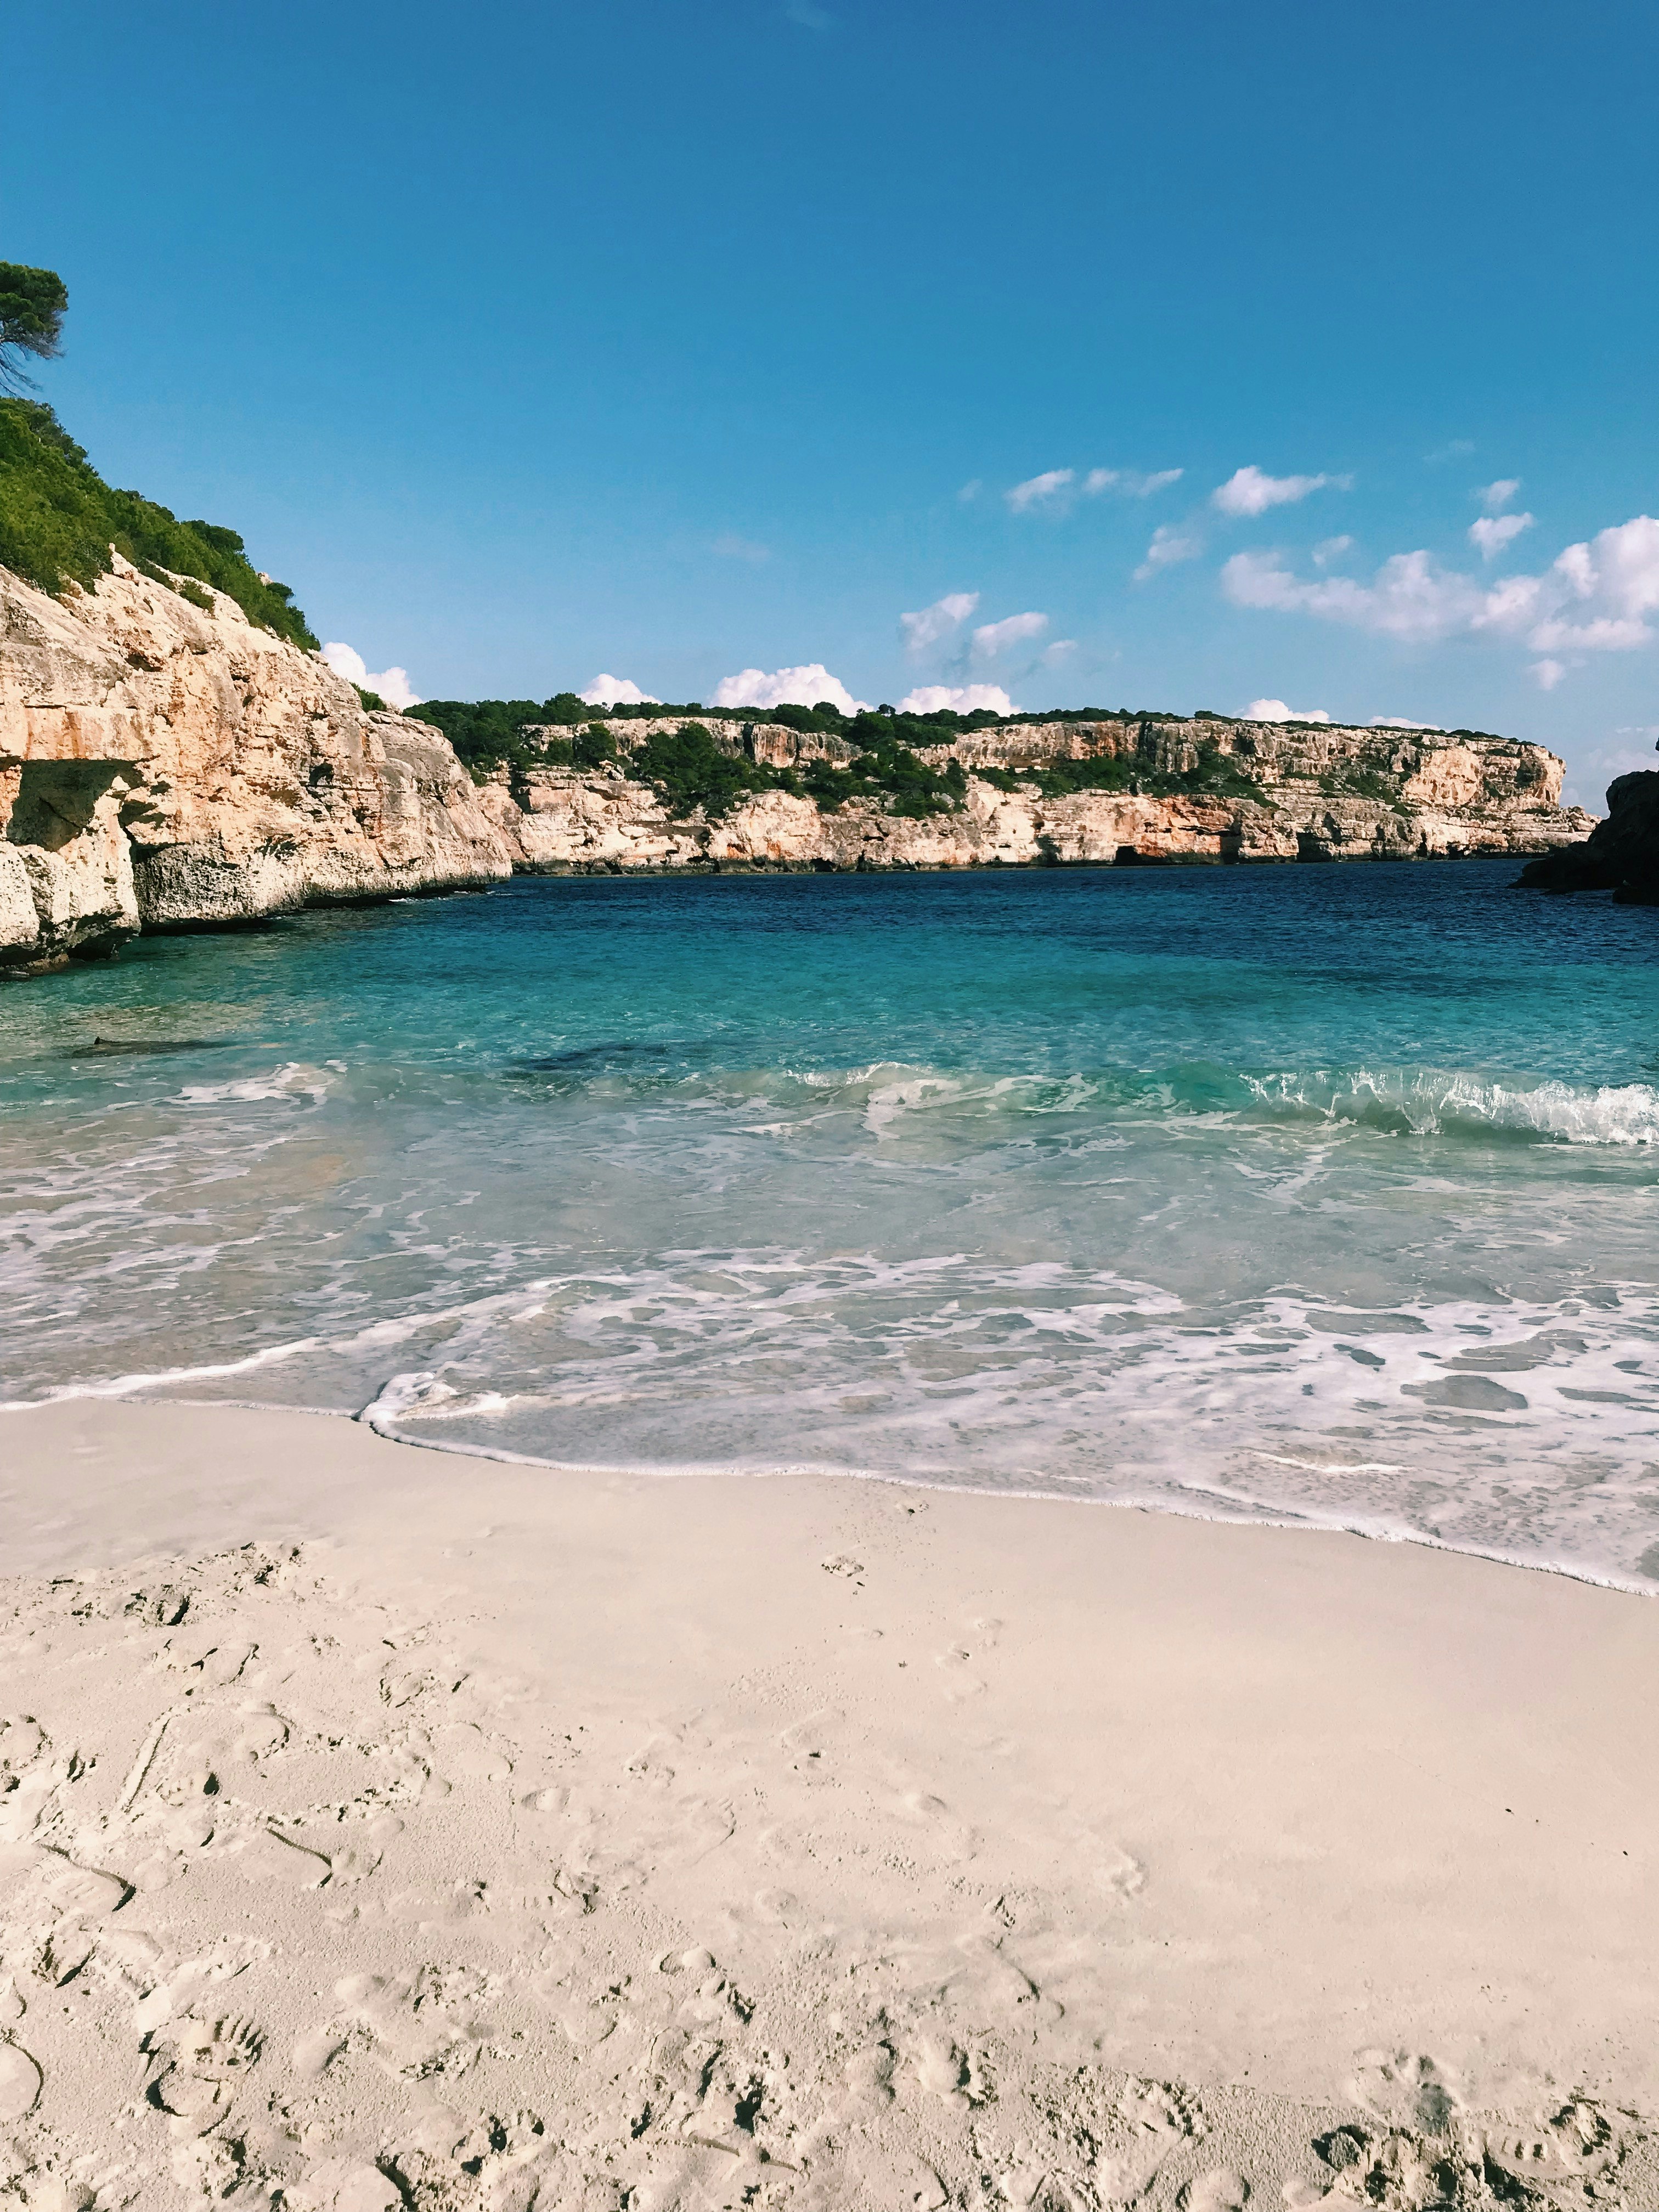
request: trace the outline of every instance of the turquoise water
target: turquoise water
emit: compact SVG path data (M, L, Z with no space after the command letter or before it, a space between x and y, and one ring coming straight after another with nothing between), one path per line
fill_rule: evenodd
M0 1186L4 1399L102 1389L336 1408L403 1437L563 1463L761 1470L803 1466L1342 1524L1644 1583L1659 1583L1659 912L1510 895L1513 863L653 880L521 880L489 896L303 915L255 933L140 940L112 966L80 968L0 994Z

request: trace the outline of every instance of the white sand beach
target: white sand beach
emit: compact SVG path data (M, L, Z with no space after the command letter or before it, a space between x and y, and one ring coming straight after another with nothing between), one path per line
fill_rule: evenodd
M79 1400L0 1421L4 1723L0 1724L0 2200L31 2206L559 2207L1265 2206L1659 2203L1658 1609L1644 1599L1421 1547L845 1480L580 1475L412 1449L323 1416Z

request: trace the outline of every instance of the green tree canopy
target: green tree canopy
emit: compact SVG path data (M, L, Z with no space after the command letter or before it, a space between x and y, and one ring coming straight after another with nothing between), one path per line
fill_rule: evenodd
M0 388L17 392L33 383L21 367L22 356L47 360L60 351L61 327L68 301L67 287L54 271L22 264L0 262Z

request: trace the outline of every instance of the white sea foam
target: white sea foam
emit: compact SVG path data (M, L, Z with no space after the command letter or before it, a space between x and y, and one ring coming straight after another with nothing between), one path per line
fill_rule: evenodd
M1659 1459L1659 1302L1640 1273L1654 1248L1659 1094L1641 1083L1596 1087L1407 1067L1247 1075L1215 1066L1014 1073L887 1060L819 1069L720 1066L578 1057L553 1085L291 1060L234 1082L110 1095L57 1146L16 1148L15 1237L0 1265L11 1309L12 1401L66 1395L260 1395L354 1412L386 1433L547 1463L768 1471L791 1467L1329 1523L1620 1574L1651 1542ZM327 1153L304 1111L329 1100Z
M1412 1135L1423 1136L1458 1130L1503 1132L1587 1146L1646 1146L1659 1143L1659 1091L1642 1083L1590 1087L1555 1080L1517 1085L1464 1072L1408 1068L1246 1075L1243 1079L1251 1092L1268 1108L1295 1107L1334 1121L1362 1120L1399 1124Z
M177 1094L180 1101L194 1105L289 1099L302 1097L318 1103L329 1095L329 1078L322 1069L300 1062L287 1062L263 1075L237 1079L216 1084L187 1085Z

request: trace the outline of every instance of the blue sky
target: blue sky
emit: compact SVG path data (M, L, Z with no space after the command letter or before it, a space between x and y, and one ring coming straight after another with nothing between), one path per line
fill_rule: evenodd
M66 357L40 383L104 473L185 514L234 524L328 638L432 696L538 696L612 673L665 698L707 700L742 673L820 666L862 701L984 684L1019 703L1240 708L1265 697L1356 720L1389 715L1536 737L1565 753L1582 796L1652 755L1659 707L1659 15L1639 5L1045 1L609 0L589 5L118 6L88 0L9 25L3 257L57 267L72 293Z

